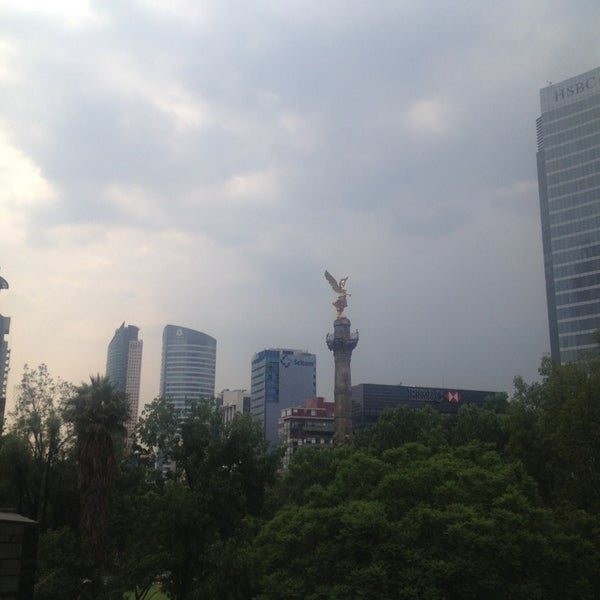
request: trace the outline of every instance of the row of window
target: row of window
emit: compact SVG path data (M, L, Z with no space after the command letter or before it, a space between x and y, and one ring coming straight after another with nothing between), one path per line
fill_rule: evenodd
M215 374L215 370L214 366L210 367L202 368L197 367L192 370L191 371L188 365L172 365L167 367L166 373L169 378L187 376L191 378L195 378L204 377Z
M556 301L557 307L567 304L572 304L582 302L587 302L593 300L600 300L600 287L590 289L565 292L556 295Z
M597 95L591 95L574 103L557 108L549 111L545 111L542 116L544 123L550 124L551 123L558 120L594 107L599 104Z
M545 138L558 132L581 125L589 123L594 120L600 119L600 107L596 99L596 104L584 110L578 110L575 114L570 114L560 119L556 119L548 121L542 116L543 129Z
M600 244L594 243L577 248L568 248L557 252L553 250L552 255L553 264L557 266L600 256Z
M210 357L214 358L216 355L214 349L212 351L209 349L189 349L189 348L185 350L179 349L168 350L166 354L167 357L187 357L191 358L200 357Z
M581 262L572 263L554 268L553 272L555 280L565 277L569 277L600 270L600 258L597 259Z
M587 331L595 331L600 329L600 316L585 318L571 321L561 322L558 323L558 330L559 334L571 333Z
M548 206L552 213L559 210L571 208L586 204L596 200L600 197L600 185L599 185L575 194L560 196L554 194L552 198L548 198L549 203Z
M591 217L578 219L565 223L554 225L550 228L552 239L553 242L564 237L572 236L573 234L587 232L592 232L596 230L600 227L600 215Z
M572 319L595 314L600 314L600 299L586 303L580 304L573 306L564 306L557 309L557 318L560 322L561 319Z
M565 223L573 220L590 217L596 215L600 215L600 193L598 193L598 197L585 204L566 209L551 211L549 214L550 225L552 226Z
M569 350L560 350L561 362L564 363L571 362L577 360L581 354L582 350L590 350L596 348L597 344L595 342L592 344L590 344L577 349Z
M559 170L552 173L548 173L548 168L546 171L547 175L546 180L548 186L554 186L564 182L577 180L590 175L597 174L600 170L600 161L595 160L585 164L581 164Z
M598 144L588 144L587 149L567 155L561 154L557 156L553 159L549 159L545 153L544 157L547 173L553 173L560 170L590 162L600 157L600 136L598 136L599 139Z
M594 187L600 186L600 173L597 172L594 174L575 181L571 181L567 183L559 184L551 186L547 186L549 198L552 199L568 194L584 191Z
M545 148L543 156L546 163L563 159L580 152L600 145L600 133L593 133L576 140L575 140L550 148Z
M575 248L580 246L589 245L600 241L600 231L588 231L588 232L567 236L557 240L551 240L551 245L553 253L568 249Z
M570 142L588 135L591 129L596 129L595 122L591 121L584 124L565 131L560 131L556 133L548 135L544 126L544 147L549 148L565 142Z
M578 277L555 281L555 292L561 292L599 285L600 285L600 272L595 273Z
M583 346L594 347L596 344L596 338L597 332L595 330L584 333L572 334L559 335L559 342L560 348L572 348L576 347L579 348Z

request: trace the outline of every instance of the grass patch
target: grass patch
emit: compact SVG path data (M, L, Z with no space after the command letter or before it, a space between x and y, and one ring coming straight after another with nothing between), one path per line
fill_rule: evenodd
M169 596L164 593L158 585L154 585L148 592L144 598L144 600L170 600ZM134 600L134 596L133 592L128 592L123 595L124 600Z

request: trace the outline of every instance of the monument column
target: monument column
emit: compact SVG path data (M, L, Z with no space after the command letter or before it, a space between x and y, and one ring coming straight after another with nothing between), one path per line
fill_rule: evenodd
M343 309L347 306L345 284L347 277L343 279L338 283L326 270L325 275L334 290L338 295L337 301L333 303L337 310L337 317L334 322L334 333L327 334L326 341L329 348L333 353L335 370L334 389L335 413L335 432L334 441L336 445L350 442L352 438L352 406L351 373L351 355L358 342L358 331L351 332L350 328L351 322L343 313Z

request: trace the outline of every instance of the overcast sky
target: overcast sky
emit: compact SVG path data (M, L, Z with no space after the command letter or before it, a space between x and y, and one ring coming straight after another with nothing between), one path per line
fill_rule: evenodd
M322 275L326 268L337 278L348 275L349 305L346 313L361 336L352 361L352 383L408 384L511 391L514 375L535 379L541 357L549 351L537 189L535 120L539 113L539 89L600 65L600 6L596 0L414 1L114 1L2 0L0 7L0 273L11 286L0 294L0 313L11 317L9 400L25 365L47 364L52 375L77 384L105 370L107 345L121 322L138 325L144 344L141 405L158 395L162 328L169 323L201 330L217 338L217 389L249 388L251 355L267 347L301 348L317 354L317 393L333 400L333 359L324 342L333 325L335 295Z

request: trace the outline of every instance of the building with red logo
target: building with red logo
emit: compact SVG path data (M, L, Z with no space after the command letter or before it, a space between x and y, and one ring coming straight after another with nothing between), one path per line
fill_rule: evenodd
M499 392L489 391L467 390L452 388L419 387L413 386L373 384L360 384L352 387L353 421L353 428L356 429L374 424L384 409L402 405L414 408L421 408L429 406L442 413L451 414L456 414L461 406L465 404L475 404L481 406L485 399Z

